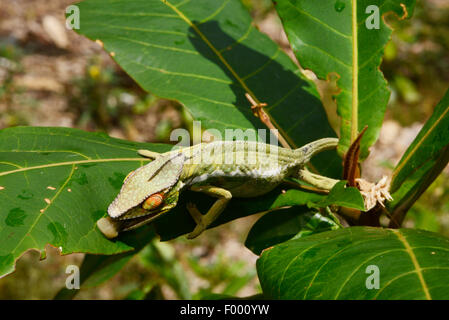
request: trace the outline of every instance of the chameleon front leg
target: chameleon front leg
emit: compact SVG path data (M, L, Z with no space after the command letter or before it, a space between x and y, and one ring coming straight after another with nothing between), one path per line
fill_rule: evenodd
M156 159L160 154L160 153L147 150L141 149L137 151L139 155L152 159Z
M211 186L192 186L190 190L198 192L203 192L211 196L217 197L218 199L212 206L205 215L202 215L193 203L187 203L187 209L197 224L193 231L187 235L187 239L192 239L198 236L221 214L232 197L231 192L225 189L217 187Z
M136 151L138 152L138 154L144 157L150 158L151 159L155 159L159 157L162 153L160 153L144 149L140 149ZM163 154L166 155L171 153L175 154L179 153L185 148L180 148L164 153Z

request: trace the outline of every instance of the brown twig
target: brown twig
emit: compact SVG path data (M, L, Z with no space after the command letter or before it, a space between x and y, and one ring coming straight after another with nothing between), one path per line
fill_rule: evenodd
M250 103L251 105L251 109L254 115L260 119L269 129L276 137L284 148L292 149L288 143L284 137L283 137L272 123L268 115L262 108L268 105L265 103L257 103L252 96L248 93L246 93L245 96Z

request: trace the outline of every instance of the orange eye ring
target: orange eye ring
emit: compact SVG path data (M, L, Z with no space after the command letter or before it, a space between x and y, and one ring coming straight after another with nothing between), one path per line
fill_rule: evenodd
M164 194L162 193L155 193L149 197L143 202L142 207L143 209L150 210L156 208L162 204L164 199Z

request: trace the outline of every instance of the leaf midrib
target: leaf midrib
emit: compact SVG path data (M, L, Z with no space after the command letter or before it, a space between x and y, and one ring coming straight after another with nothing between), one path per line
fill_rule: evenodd
M402 243L404 246L406 251L410 257L414 266L416 273L418 277L426 298L427 300L431 300L432 299L430 294L426 283L423 276L421 268L415 254L414 253L412 248L406 238L399 230L391 229L391 230L397 237Z
M424 142L428 137L433 132L437 125L441 122L444 117L449 111L449 104L447 107L446 105L446 110L439 116L435 122L423 136L417 143L413 148L407 155L401 163L397 166L392 174L392 180L394 180L398 174L410 159L415 154L418 149Z
M351 126L351 143L356 140L358 133L358 70L358 34L357 11L357 0L352 0L352 53L353 51L352 58L352 103Z
M26 171L45 168L70 165L81 164L91 163L114 162L120 162L125 161L123 162L131 161L129 162L138 161L149 161L149 159L139 158L110 158L108 159L97 159L83 160L63 162L54 163L36 166L28 167L26 167L14 170L2 172L0 172L0 176L5 176L9 174Z

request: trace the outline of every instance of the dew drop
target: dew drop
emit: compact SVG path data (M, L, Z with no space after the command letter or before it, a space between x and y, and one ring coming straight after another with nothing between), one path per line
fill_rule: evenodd
M343 1L339 0L337 0L335 3L334 7L337 12L341 12L343 11L345 7L345 3Z

